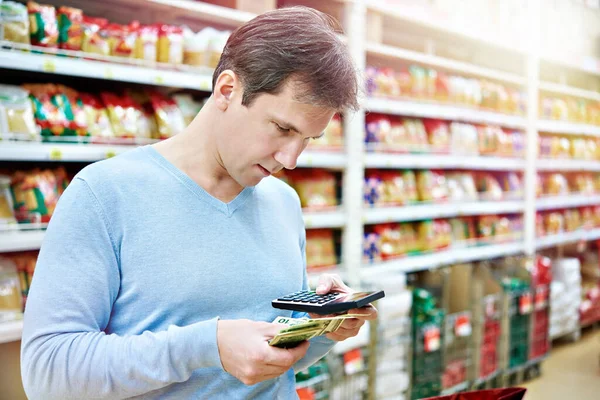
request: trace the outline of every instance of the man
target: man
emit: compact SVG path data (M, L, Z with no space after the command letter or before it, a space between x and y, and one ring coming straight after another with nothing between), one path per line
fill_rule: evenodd
M271 308L270 300L308 287L305 269L305 234L298 197L291 188L270 175L284 168L293 169L299 156L310 140L318 139L336 111L357 106L357 78L349 54L336 35L330 18L309 8L291 8L265 13L236 30L228 41L213 77L213 92L209 101L185 131L166 141L88 166L78 174L61 198L43 243L25 314L22 354L22 374L26 392L31 399L139 398L184 399L295 398L294 370L305 368L323 356L338 341L356 335L364 320L377 317L375 309L358 310L365 318L347 320L339 331L288 350L269 346L267 341L284 326L271 323L277 315L305 316ZM321 277L318 292L350 291L336 276Z

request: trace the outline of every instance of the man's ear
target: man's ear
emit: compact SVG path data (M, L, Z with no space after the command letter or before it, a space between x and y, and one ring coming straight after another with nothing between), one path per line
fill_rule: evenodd
M240 90L241 86L236 74L231 70L223 70L218 77L215 84L215 88L213 90L214 99L218 109L222 111L226 110L235 98L238 93L241 95Z

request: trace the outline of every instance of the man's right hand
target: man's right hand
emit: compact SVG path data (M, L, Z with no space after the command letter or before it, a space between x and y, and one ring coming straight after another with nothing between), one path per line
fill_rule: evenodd
M217 341L221 362L225 371L234 376L246 385L253 385L260 382L278 377L289 370L293 365L305 355L309 345L308 341L304 342L295 348L285 349L270 346L267 341L272 338L281 330L287 327L287 325L247 320L219 320L217 324Z

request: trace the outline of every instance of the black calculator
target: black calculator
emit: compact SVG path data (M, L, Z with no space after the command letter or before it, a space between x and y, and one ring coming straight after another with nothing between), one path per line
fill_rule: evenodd
M306 290L290 294L272 301L272 305L274 308L313 313L321 315L339 313L345 312L352 309L364 307L372 302L385 297L384 291L362 292L346 293L332 292L320 295L314 291Z

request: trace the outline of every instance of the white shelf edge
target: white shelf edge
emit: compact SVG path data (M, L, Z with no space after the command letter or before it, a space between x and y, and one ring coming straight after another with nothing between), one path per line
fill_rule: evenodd
M594 228L596 229L586 230L582 229L572 232L565 232L557 234L546 236L540 238L536 238L536 249L543 249L553 247L564 244L573 243L581 241L588 241L600 239L600 228Z
M42 54L29 53L17 51L0 50L0 68L74 76L88 78L171 87L210 91L212 86L212 70L194 72L188 71L179 71L164 69L157 69L149 67L114 63L110 62Z
M570 195L541 198L536 200L536 210L540 211L561 208L570 208L596 205L600 205L600 195Z
M586 90L573 87L567 85L550 82L540 82L539 87L540 90L543 91L577 97L590 100L600 101L600 92Z
M303 210L303 216L306 229L333 228L340 228L346 226L346 216L342 209L339 209L331 211L321 211Z
M482 260L517 254L524 252L526 246L521 242L512 242L510 243L485 245L481 246L460 248L456 248L425 255L411 256L395 260L388 261L375 264L363 264L361 268L361 274L363 278L391 273L406 273L419 271L427 269L434 269L446 265Z
M12 342L21 340L23 327L23 320L18 320L15 321L0 322L0 344Z
M433 55L400 48L377 43L367 43L367 55L373 55L410 61L428 65L434 67L443 68L449 70L487 78L518 85L523 85L527 82L524 77L518 75L483 67L468 63L445 58Z
M188 12L194 16L200 17L204 19L208 19L212 22L222 23L227 24L240 25L252 19L258 15L255 14L235 9L206 3L198 1L184 0L145 0L151 3L159 4L170 8L177 9Z
M0 253L7 252L25 251L32 250L36 250L40 249L42 243L46 232L42 230L32 230L30 231L4 231L0 232Z
M410 205L399 207L381 207L365 208L364 213L364 223L369 224L374 224L390 222L396 222L464 216L495 214L523 213L524 209L524 201L512 200L507 201L477 201L461 203L446 203L415 205Z
M538 171L589 171L596 172L600 171L600 162L598 161L575 160L567 159L541 159L536 162L536 167Z
M339 169L345 168L347 164L347 158L345 153L341 153L311 150L312 151L304 151L300 156L297 163L297 167L305 168L312 167L317 167Z
M375 153L367 153L365 156L365 168L413 168L417 169L424 168L453 169L492 170L507 171L516 171L525 169L525 163L524 159L453 154L447 155L433 155L424 154L420 155L410 154Z
M600 126L586 124L574 123L566 121L552 120L538 120L537 127L538 132L567 134L572 135L586 135L600 137Z
M71 161L90 162L102 160L125 152L136 148L138 145L71 144L67 143L52 143L0 141L0 160L5 161Z
M367 112L374 112L412 117L431 118L438 118L448 120L476 123L492 124L510 128L525 129L526 125L526 121L523 117L504 114L489 111L485 111L472 108L451 105L404 100L400 100L373 97L363 100L363 106Z

